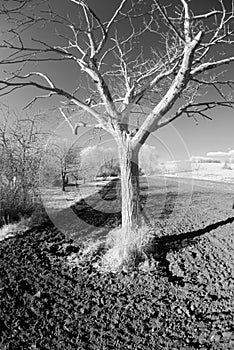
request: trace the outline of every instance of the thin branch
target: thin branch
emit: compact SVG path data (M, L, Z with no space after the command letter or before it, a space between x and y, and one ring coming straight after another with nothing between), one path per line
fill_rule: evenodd
M111 28L116 18L122 9L125 4L128 0L122 0L119 6L115 11L112 17L107 24L105 29L102 27L101 26L103 33L103 39L100 43L96 51L96 54L99 54L104 47L106 42Z
M156 3L160 12L165 20L166 20L169 25L169 26L182 41L183 42L185 42L184 38L182 37L180 33L174 25L172 21L169 16L168 16L166 11L162 6L159 1L160 0L154 0L154 3Z
M206 19L212 16L215 16L219 14L222 14L223 12L219 10L215 10L199 15L197 15L193 16L193 19L198 20L206 18L204 19Z
M190 74L191 74L191 77L194 77L201 73L205 72L206 71L214 69L223 65L228 64L231 62L234 62L234 56L232 57L231 57L216 61L212 62L206 62L197 67L193 69L192 70Z
M103 125L101 124L91 124L84 122L80 122L75 124L75 126L71 123L68 117L67 117L65 112L64 112L62 107L59 108L59 109L63 117L68 124L72 130L73 134L76 135L78 134L78 130L80 127L84 127L98 129L103 129Z
M196 83L205 85L214 87L214 88L222 98L226 101L227 99L225 95L223 94L221 90L218 86L219 85L224 86L228 86L232 89L233 88L232 85L234 86L234 80L221 81L217 80L213 80L213 79L209 81L196 79L192 79L192 81L196 82Z
M219 22L217 22L217 26L215 30L210 32L210 33L214 32L212 36L207 43L203 43L201 46L202 54L196 59L195 63L199 63L206 57L210 50L214 45L221 44L229 44L233 43L233 40L229 39L233 36L233 29L231 32L228 26L228 25L231 20L233 21L234 17L233 6L233 1L232 4L232 10L231 12L227 12L226 8L225 8L223 0L219 0L219 1L221 5L222 9L219 13L221 15L220 18ZM202 49L205 48L205 50Z
M221 107L223 107L234 108L234 101L209 101L207 102L193 103L189 103L179 108L175 115L165 120L158 124L158 128L161 128L171 123L175 120L177 119L184 114L185 114L189 117L193 117L195 113L196 114L199 115L207 119L212 120L212 118L208 116L208 115L203 112L205 112L214 108Z
M99 123L102 124L104 129L108 129L108 123L104 116L99 113L89 106L69 93L64 90L57 87L50 81L50 79L43 74L43 75L50 86L46 86L38 83L30 81L26 82L14 82L7 80L0 80L0 84L2 84L3 88L0 88L0 91L4 88L15 88L20 87L20 88L33 86L37 88L57 95L62 96L66 98L89 113L98 120ZM25 79L25 78L30 76L31 74L26 75L28 76L17 77L20 79ZM41 76L40 72L38 75ZM34 76L36 72L34 72Z
M146 92L152 89L164 79L174 73L179 63L180 62L176 62L173 67L165 72L163 72L158 75L151 81L145 86L143 88L141 91L134 95L133 99L133 103L137 103L144 95Z
M29 108L37 101L41 99L47 99L53 96L56 93L50 92L49 94L36 96L27 104L25 105L23 109L25 110Z

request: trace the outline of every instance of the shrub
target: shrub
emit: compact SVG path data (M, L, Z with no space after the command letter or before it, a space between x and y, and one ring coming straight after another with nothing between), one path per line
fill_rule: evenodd
M13 189L9 186L3 184L0 188L0 213L1 211L0 220L0 226L19 221L21 217L30 216L33 210L33 202L29 196L26 197L22 195L22 191L18 188Z
M25 193L20 187L13 188L7 184L2 183L0 187L0 226L7 225L13 223L19 222L23 218L27 219L31 217L30 221L30 225L35 225L43 223L48 222L48 216L39 198L29 191Z

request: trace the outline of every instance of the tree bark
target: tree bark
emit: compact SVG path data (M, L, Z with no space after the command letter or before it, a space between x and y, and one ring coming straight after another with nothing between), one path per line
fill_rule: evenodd
M122 227L126 233L126 234L130 234L137 231L135 230L141 225L140 212L140 198L139 175L139 153L140 147L133 148L129 139L122 139L121 142L118 142L119 154L120 167L121 175L121 187L122 209Z

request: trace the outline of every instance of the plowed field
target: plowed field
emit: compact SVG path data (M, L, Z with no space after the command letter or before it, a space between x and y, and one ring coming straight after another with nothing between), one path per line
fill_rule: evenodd
M79 266L70 264L71 257L79 256L82 245L79 238L87 236L98 237L105 235L111 225L119 220L118 198L115 197L117 184L102 189L101 195L102 201L100 210L97 194L76 204L72 211L87 225L74 228L77 222L66 222L67 231L61 232L51 224L37 227L0 242L0 276L1 280L0 293L0 350L21 350L93 349L97 350L120 349L144 350L157 349L200 349L229 350L234 349L234 285L233 280L234 258L234 189L233 185L201 181L196 181L192 187L190 180L180 179L149 179L149 193L146 186L142 189L143 213L147 222L155 236L151 262L116 274L110 273L102 274L93 267L103 251L98 251L92 256L79 262ZM60 219L67 214L67 208L59 213ZM111 204L115 210L111 214ZM102 217L98 214L102 211Z

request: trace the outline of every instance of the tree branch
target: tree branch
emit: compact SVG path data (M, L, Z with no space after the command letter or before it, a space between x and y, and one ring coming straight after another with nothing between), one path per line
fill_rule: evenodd
M199 115L207 119L212 120L212 118L208 116L208 115L203 112L205 112L217 107L223 107L234 108L234 101L225 101L227 102L221 101L209 101L207 102L193 103L189 103L179 108L175 115L165 120L158 124L158 128L161 128L171 123L175 120L177 119L184 114L186 114L188 118L189 117L194 117L195 114Z
M73 125L70 121L68 117L66 116L65 112L64 112L62 107L59 108L59 109L63 117L68 124L72 130L73 134L76 135L78 134L78 130L80 127L84 127L98 129L103 129L103 125L101 124L91 124L83 122L76 123L73 127Z
M172 21L169 16L168 16L166 11L165 8L163 8L159 1L160 0L154 0L154 1L157 5L159 10L163 17L165 19L169 26L179 38L183 43L184 41L184 39L180 33L174 25Z
M129 0L122 0L119 6L115 11L115 12L112 17L107 24L105 30L102 26L103 33L104 35L102 40L97 48L96 53L97 54L99 54L102 50L104 47L106 42L111 28L116 18L124 6L127 2Z
M146 119L136 134L133 138L132 141L135 146L139 143L144 143L147 136L153 131L157 130L159 121L161 120L166 113L170 110L181 93L184 90L188 83L190 78L190 72L193 60L194 54L196 50L202 39L203 33L199 32L190 44L185 46L183 60L180 68L172 84L167 92L162 99L153 110Z
M17 76L18 79L26 79L32 75L37 75L42 77L48 82L49 86L46 86L39 83L30 81L24 82L12 82L8 80L0 80L0 84L3 84L3 89L1 86L0 91L5 88L16 88L21 87L19 88L33 86L39 89L50 92L50 93L59 95L64 97L79 107L80 107L91 115L101 124L102 124L104 129L108 129L108 131L110 131L109 129L110 125L103 115L102 115L96 111L91 107L83 102L64 90L57 87L54 84L46 75L38 72L34 72L28 74L24 76Z
M222 14L222 11L216 10L215 10L199 15L197 15L193 16L193 19L198 20L204 19L205 18L206 19L212 16L215 16L219 14Z
M189 12L188 0L180 0L184 8L185 15L184 16L184 30L185 40L187 44L191 42L190 24L190 20L191 20Z
M212 62L206 62L191 70L191 77L194 77L206 71L214 69L223 65L228 64L231 62L234 62L234 56L232 57L231 57L216 61Z

